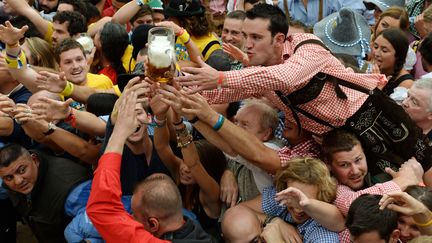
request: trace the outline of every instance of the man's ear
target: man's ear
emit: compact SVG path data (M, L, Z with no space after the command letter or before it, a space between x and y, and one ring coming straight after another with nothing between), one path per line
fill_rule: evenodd
M158 219L154 217L150 217L149 219L148 217L148 222L150 227L149 231L150 230L152 234L156 233L159 229L160 227Z
M264 137L265 141L271 140L270 139L273 134L273 129L271 128L267 128L265 132L264 133Z
M395 229L395 231L394 229L392 233L391 233L389 242L392 243L397 243L399 242L399 238L401 233L399 229Z
M39 159L37 154L33 153L29 156L31 156L31 158L35 163L38 168L39 166Z
M280 33L277 33L274 37L274 41L279 44L283 45L284 41L285 43L286 36L282 33L278 32Z

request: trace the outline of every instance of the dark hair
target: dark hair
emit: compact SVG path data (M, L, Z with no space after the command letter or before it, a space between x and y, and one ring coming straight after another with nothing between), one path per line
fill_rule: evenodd
M226 113L227 117L226 118L230 120L232 118L236 115L238 110L240 109L240 104L242 104L238 101L234 102L229 103L227 109L226 108Z
M430 210L432 210L432 189L428 187L426 187L415 185L411 185L413 186L408 186L405 190L405 192L412 196L414 198L421 202Z
M399 73L403 67L404 65L408 50L409 46L409 42L407 36L405 32L398 28L388 28L383 31L377 35L377 38L382 35L384 39L385 39L392 45L395 50L395 62L393 72L393 78L391 79L396 79Z
M187 30L187 32L191 34L192 36L199 37L204 36L210 33L214 30L214 26L212 22L211 12L210 14L208 10L207 12L203 13L203 14L185 17L178 17L179 22L181 27L182 27Z
M135 21L139 18L148 15L152 15L153 11L151 7L149 5L145 4L143 5L142 5L139 11L131 18L129 22L132 24Z
M114 107L114 105L118 98L118 96L114 94L106 93L94 93L88 97L86 108L87 111L96 115L97 116L110 115Z
M364 194L359 197L353 201L349 209L346 220L346 226L349 230L351 235L357 237L365 233L377 231L381 238L388 242L390 238L392 233L397 227L398 213L386 208L382 210L379 209L379 202L383 195L378 195Z
M23 16L16 16L9 20L12 25L17 28L21 28L26 25L29 27L27 31L24 33L24 37L30 38L31 37L38 37L43 38L40 33L37 29L35 25L27 18Z
M240 10L236 10L231 12L226 15L226 18L233 19L241 20L245 20L246 16L246 13L244 11Z
M60 64L60 57L61 53L65 52L70 50L79 48L82 52L85 57L85 52L81 44L75 40L70 38L64 39L61 43L56 46L55 51L56 62Z
M222 151L215 146L204 139L194 141L199 158L200 161L207 173L219 184L223 173L226 167L226 159ZM183 204L185 208L193 208L196 203L199 203L199 189L198 185L193 185L192 192L189 194L186 186L180 184L180 190L182 193L182 195L189 195L189 197L184 197L183 199L184 203Z
M420 46L418 50L420 53L423 59L430 65L432 64L432 33L429 33L421 42Z
M288 23L286 16L282 10L279 7L261 3L256 5L250 10L246 12L246 17L252 20L257 18L266 19L270 20L270 24L268 29L271 33L273 37L278 33L282 33L286 36L289 28Z
M322 143L322 151L324 159L327 163L331 163L333 154L337 152L346 151L351 151L355 145L362 145L356 136L356 135L348 131L341 128L337 128L330 131L324 135Z
M221 150L220 150L215 146L206 140L202 139L197 141L193 141L197 149L198 155L200 160L207 172L215 181L219 183L223 173L224 173L226 166L226 159L224 155Z
M97 22L101 17L101 15L99 11L95 5L91 4L91 3L86 1L85 4L86 4L87 12L86 16L87 20L87 25Z
M73 9L73 11L79 12L80 13L87 18L87 8L86 3L82 0L59 0L59 4L67 4L72 5Z
M71 37L72 36L81 33L83 33L87 31L87 26L85 17L80 13L75 11L71 12L70 11L67 11L63 12L58 12L53 18L53 22L57 22L61 24L68 22L67 27L67 29Z
M116 72L117 75L121 74L126 72L121 59L125 51L129 44L129 37L127 32L124 26L117 23L107 22L103 27L100 34L100 39L102 51L103 55L107 58L110 63L112 67Z
M6 145L0 149L0 168L8 167L8 166L14 162L19 158L24 155L30 155L28 151L22 146L18 144L12 143Z

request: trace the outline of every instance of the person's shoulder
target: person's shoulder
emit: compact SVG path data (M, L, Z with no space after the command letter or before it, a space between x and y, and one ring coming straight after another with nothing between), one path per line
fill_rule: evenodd
M338 242L339 236L338 238L338 233L331 231L328 229L324 227L315 220L311 218L310 218L299 227L304 227L304 232L305 232L303 236L304 238L304 242L318 242L329 243Z
M103 89L108 89L112 87L113 85L113 84L110 78L107 76L103 74L98 74L88 73L87 76L87 86L92 88Z

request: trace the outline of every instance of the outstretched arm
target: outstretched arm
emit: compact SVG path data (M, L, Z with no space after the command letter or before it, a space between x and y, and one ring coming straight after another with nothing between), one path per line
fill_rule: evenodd
M391 192L384 195L380 201L380 209L388 208L397 212L405 215L412 216L417 225L422 233L428 235L432 235L432 212L421 202L417 200L405 192Z
M266 146L255 136L240 128L211 109L205 108L208 106L206 100L201 96L189 96L189 99L184 102L191 108L183 108L183 112L190 115L199 116L200 121L204 122L213 128L221 136L223 140L227 142L233 150L237 152L241 156L250 162L270 173L274 173L281 167L281 163L278 152Z
M119 102L119 110L117 122L104 154L99 161L98 167L95 172L89 199L86 210L88 215L96 229L104 239L110 242L149 242L153 243L160 242L168 242L158 239L144 229L143 225L133 219L133 217L126 212L121 201L120 167L123 148L127 138L136 130L137 126L135 106L137 102L137 94L134 92L126 92L121 98Z
M323 226L328 229L332 231L339 232L345 229L345 218L339 210L335 205L318 200L309 198L301 191L296 188L290 187L276 194L276 200L283 204L287 206L292 206L302 208L307 215L314 219Z
M27 18L34 24L41 35L44 39L51 43L52 23L46 20L33 8L24 0L12 0L8 1L8 3L18 14L23 16Z
M112 17L111 21L114 22L122 24L127 24L130 20L141 8L141 6L137 4L138 3L134 0L135 1L131 1L123 6L119 9L116 12Z
M66 120L74 127L83 132L92 136L104 136L106 123L91 113L74 109L69 105L74 101L71 99L69 99L64 102L51 99L46 97L42 97L37 101L39 102L32 105L33 113L36 117L36 119L42 119L50 121L57 120Z

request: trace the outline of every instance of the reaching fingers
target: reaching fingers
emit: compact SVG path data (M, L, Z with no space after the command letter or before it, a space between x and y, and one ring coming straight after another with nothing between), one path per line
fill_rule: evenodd
M136 85L134 84L140 83L138 82L142 79L139 77L135 77L130 80L129 81L125 87L124 90L125 91L130 89L134 86Z

